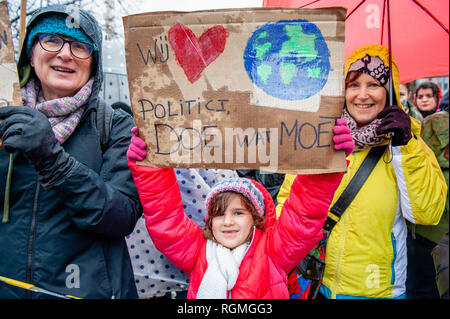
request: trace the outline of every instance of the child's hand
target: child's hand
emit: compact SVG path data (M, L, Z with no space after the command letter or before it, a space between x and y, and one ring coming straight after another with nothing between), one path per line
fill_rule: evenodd
M337 150L345 150L345 153L346 157L350 155L353 152L354 146L353 138L352 138L350 129L349 129L345 120L343 119L337 119L336 124L333 128L334 135L333 140L335 144L334 143L334 148Z
M131 131L134 135L136 135L131 138L131 143L127 152L127 159L134 162L139 161L145 159L145 158L147 154L146 149L146 145L145 141L138 137L138 128L134 126L131 130Z

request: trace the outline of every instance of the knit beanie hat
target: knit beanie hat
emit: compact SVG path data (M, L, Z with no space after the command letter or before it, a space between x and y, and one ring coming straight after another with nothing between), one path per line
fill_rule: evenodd
M51 15L47 15L38 21L37 22L30 31L27 39L25 48L28 58L31 56L31 51L35 38L38 33L52 33L70 37L76 40L84 42L89 44L93 47L95 51L99 51L97 47L88 37L81 28L68 25L66 21L68 16L63 14L53 14Z
M264 199L263 195L259 189L248 179L242 178L235 179L226 179L216 184L211 190L207 196L206 201L206 209L209 213L209 208L214 197L220 193L225 192L235 192L241 194L247 198L248 198L255 208L256 211L262 218L265 214L265 210Z

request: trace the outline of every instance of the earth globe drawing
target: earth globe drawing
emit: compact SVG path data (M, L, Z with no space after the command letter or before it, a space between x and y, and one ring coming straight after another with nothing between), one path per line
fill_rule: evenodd
M288 20L272 23L267 23L256 30L248 41L244 54L244 63L246 71L254 84L271 96L285 100L302 100L317 94L326 84L330 70L330 52L321 32L315 24L305 20Z

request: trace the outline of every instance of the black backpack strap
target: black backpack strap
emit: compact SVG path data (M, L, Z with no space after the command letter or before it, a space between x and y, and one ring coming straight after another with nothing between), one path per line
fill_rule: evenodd
M360 190L362 186L370 174L377 163L384 153L388 145L384 145L380 146L376 146L371 149L356 173L348 185L339 198L335 203L330 210L331 213L336 216L338 220L339 220L344 212L356 196ZM324 230L329 231L334 227L337 221L330 217L328 217L324 225Z
M98 105L97 110L95 114L96 118L96 123L97 129L99 133L101 147L103 153L106 150L109 139L110 132L112 127L112 120L114 109L109 105L102 99L98 99Z

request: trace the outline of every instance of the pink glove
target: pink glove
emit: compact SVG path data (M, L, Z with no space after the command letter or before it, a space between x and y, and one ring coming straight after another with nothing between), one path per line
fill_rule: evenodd
M345 150L345 153L346 157L350 155L353 152L354 146L353 138L352 138L350 129L349 129L345 120L343 119L337 119L336 124L333 128L334 135L333 140L335 144L334 143L334 148L337 150Z
M134 135L136 135L131 138L131 143L127 152L127 159L133 162L139 161L145 159L145 158L147 154L145 141L138 137L138 128L134 126L131 130L131 131Z

